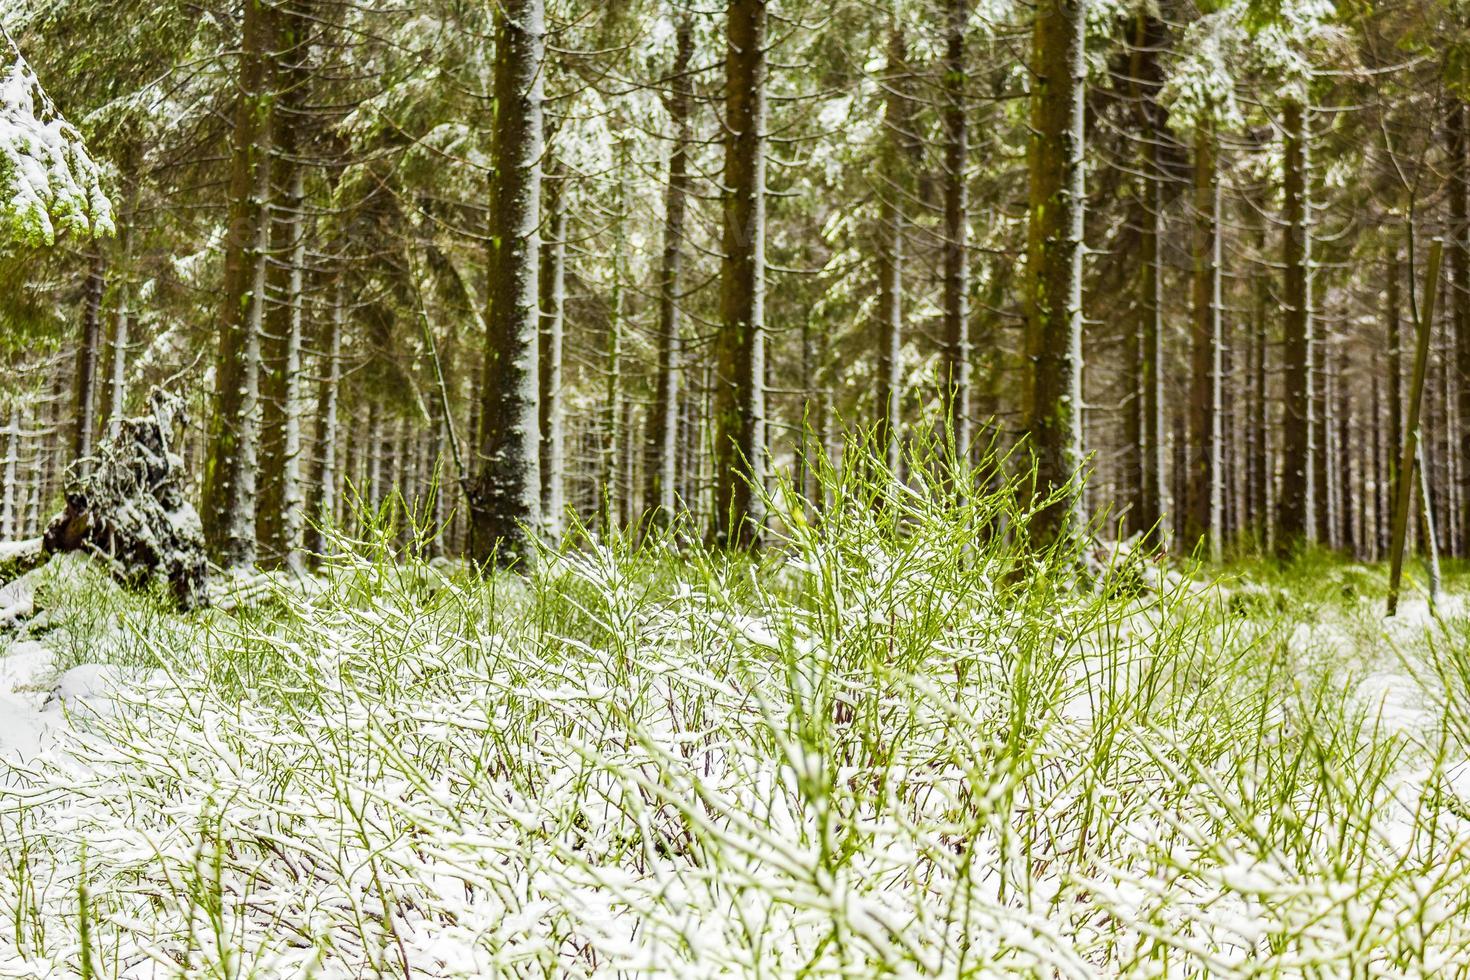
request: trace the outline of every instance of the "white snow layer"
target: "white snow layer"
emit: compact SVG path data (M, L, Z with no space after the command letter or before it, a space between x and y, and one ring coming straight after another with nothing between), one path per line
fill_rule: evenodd
M59 235L69 232L86 236L109 234L113 232L112 207L102 188L99 167L88 154L79 132L62 118L42 89L32 69L6 36L12 59L0 75L0 233L25 244L53 244Z

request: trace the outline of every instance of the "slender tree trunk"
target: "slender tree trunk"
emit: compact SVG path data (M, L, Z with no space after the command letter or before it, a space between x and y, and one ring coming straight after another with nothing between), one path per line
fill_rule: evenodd
M1032 532L1044 543L1081 532L1082 398L1081 380L1082 282L1084 200L1083 181L1086 0L1043 0L1036 10L1033 33L1032 135L1030 145L1030 220L1028 236L1028 352L1032 369L1027 392L1027 427L1036 459L1035 501L1038 505L1054 497L1032 520Z
M1355 532L1354 518L1367 496L1353 494L1354 467L1353 462L1353 412L1350 386L1346 380L1347 364L1345 353L1339 364L1335 389L1337 397L1336 440L1339 498L1338 515L1340 545L1356 558L1360 557L1358 536Z
M945 421L959 459L966 455L970 441L969 411L971 372L968 303L969 282L968 227L968 140L966 94L968 71L965 40L971 0L947 0L942 105L944 140L943 207L943 281L942 314L944 347L940 382Z
M760 542L764 521L759 489L763 487L765 467L764 366L766 64L765 60L767 0L731 0L728 6L726 82L723 261L721 271L721 322L716 344L715 403L715 508L711 537L719 544L748 545Z
M1401 268L1398 247L1395 243L1390 245L1388 264L1385 309L1385 322L1387 333L1387 384L1388 450L1386 460L1386 481L1390 491L1398 486L1398 469L1399 453L1403 443L1402 334L1400 314L1401 306ZM1392 527L1392 505L1385 513L1385 528ZM1392 542L1385 540L1385 548L1392 548Z
M886 65L883 166L878 187L879 204L877 269L878 283L875 408L875 450L884 461L888 479L897 479L900 461L901 408L903 395L902 368L903 325L903 277L905 222L902 200L907 186L907 164L902 155L911 125L902 76L907 70L907 47L901 27L890 30Z
M1161 242L1163 235L1164 182L1159 159L1160 142L1164 137L1157 94L1163 78L1158 56L1164 47L1164 25L1160 19L1141 10L1135 16L1132 61L1129 72L1138 121L1140 153L1139 231L1140 235L1137 346L1133 358L1137 403L1129 414L1129 439L1137 447L1136 494L1132 500L1130 531L1143 535L1144 543L1163 544L1168 534L1164 500L1166 426L1164 422L1162 292Z
M1465 465L1470 459L1470 105L1455 97L1450 109L1448 123L1448 190L1450 210L1450 223L1447 246L1449 271L1450 309L1452 320L1455 372L1457 382L1458 454L1460 460L1458 521L1460 528L1457 554L1466 558L1470 531L1470 465Z
M691 140L690 111L692 92L689 74L694 48L693 22L688 16L681 17L676 28L676 48L668 107L674 138L669 160L665 199L662 261L659 284L658 357L653 409L649 418L646 452L646 496L652 522L665 525L675 513L677 494L677 446L682 346L680 311L686 209L690 186L687 156Z
M1223 531L1220 522L1223 498L1221 399L1222 302L1221 279L1220 188L1215 130L1201 125L1195 137L1194 202L1193 294L1189 434L1190 470L1187 492L1185 546L1192 547L1208 536L1210 556L1218 562Z
M565 300L566 212L564 204L564 172L558 167L548 182L547 205L548 239L541 243L540 289L539 388L538 408L539 430L540 502L544 531L552 541L562 537L565 505L565 439L562 396L563 380L563 337Z
M491 278L484 387L481 393L481 471L471 502L474 530L471 552L476 561L507 567L534 558L529 536L541 525L538 396L539 330L538 287L541 161L543 148L542 87L545 36L543 0L507 0L496 7L497 31L495 82L494 157L496 163L492 187L491 236L497 244Z
M271 228L271 252L268 264L266 309L262 336L260 490L256 513L258 548L269 563L294 568L301 567L305 511L301 488L300 392L304 269L305 263L304 174L300 156L310 77L311 35L314 22L314 0L291 0L279 6L274 103L271 115L274 154L271 166L274 202L267 212Z
M1282 456L1283 463L1276 546L1282 557L1292 554L1307 540L1312 524L1312 500L1309 482L1310 432L1309 343L1311 332L1309 249L1305 190L1305 145L1304 106L1292 100L1283 107L1284 149L1284 212L1283 216L1284 312L1283 370L1285 389Z
M1164 502L1166 433L1163 376L1163 268L1160 245L1163 235L1163 179L1159 169L1157 131L1152 129L1146 136L1145 162L1146 200L1140 258L1142 269L1140 305L1141 338L1139 388L1142 400L1142 437L1138 529L1150 535L1154 543L1161 544L1168 539L1169 527Z
M110 369L108 431L110 436L116 437L126 410L126 378L131 312L131 281L133 241L133 227L136 211L136 186L129 178L125 192L127 202L119 220L119 249L120 263L116 278L115 293L115 311Z
M1308 197L1307 213L1308 219L1309 264L1307 271L1307 298L1310 320L1309 360L1310 422L1309 443L1311 448L1308 484L1312 505L1310 509L1309 538L1331 548L1333 522L1329 435L1331 427L1331 405L1328 389L1328 351L1326 321L1315 308L1316 282L1315 271L1310 263L1310 197Z
M82 315L82 336L78 351L76 367L74 425L72 445L72 461L83 476L88 468L87 461L92 455L97 424L98 378L102 344L102 302L105 285L106 261L100 246L94 244L87 278Z
M23 502L20 497L17 477L21 437L19 408L12 406L9 410L5 433L5 455L0 461L0 541L13 540L22 536L19 531L22 516L20 512Z
M623 344L625 304L623 256L627 246L625 232L626 206L626 185L624 176L628 165L628 142L624 139L619 141L616 157L619 176L615 194L613 228L612 281L606 339L605 386L603 406L599 513L604 531L610 531L622 525L627 491L621 480L624 442L626 435L623 425Z
M270 189L270 58L275 36L275 6L265 0L245 0L242 43L237 82L239 93L234 124L229 191L230 209L225 238L224 279L221 301L214 399L204 476L202 518L210 557L225 567L253 565L256 557L255 506L259 419L260 325L263 305L264 265L269 229L265 211Z
M1387 605L1388 616L1396 614L1411 501L1417 493L1421 503L1420 522L1423 544L1431 558L1431 596L1438 586L1438 565L1434 547L1432 512L1427 485L1424 479L1426 459L1419 437L1422 406L1442 256L1442 244L1436 241L1431 247L1422 303L1414 307L1415 348L1410 390L1401 446L1395 447L1399 453L1399 464L1394 487L1395 496L1390 554L1390 574ZM1408 229L1411 248L1416 236L1412 218Z
M311 484L315 496L309 509L313 523L309 549L317 555L325 554L327 542L323 530L325 526L335 525L338 515L337 498L339 433L338 406L340 389L342 332L345 315L345 280L339 272L334 287L331 312L325 323L317 397L317 427L315 470Z
M1254 463L1251 496L1252 531L1259 546L1264 548L1267 542L1272 510L1272 489L1274 481L1274 461L1270 443L1271 433L1268 406L1271 402L1269 361L1270 339L1267 306L1269 299L1268 281L1265 275L1256 272L1251 281L1253 335L1256 352L1255 366L1254 395L1251 406L1251 420ZM1266 229L1257 214L1254 232L1256 254L1264 258L1266 254Z

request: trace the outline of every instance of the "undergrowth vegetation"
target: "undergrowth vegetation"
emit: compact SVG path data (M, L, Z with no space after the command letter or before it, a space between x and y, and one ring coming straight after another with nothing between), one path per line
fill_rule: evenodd
M674 530L607 539L580 532L528 576L480 577L416 557L389 520L341 548L307 583L283 581L246 609L179 617L75 569L53 583L51 645L60 667L103 659L141 669L111 697L73 703L69 727L46 752L0 774L0 974L170 976L906 975L911 976L1450 976L1470 959L1469 625L1454 605L1385 630L1377 575L1309 558L1287 572L1249 566L1214 585L1164 574L1148 553L1034 554L1023 546L1026 517L1007 488L968 493L941 479L899 491L827 472L823 514L786 512L784 537L758 559L708 552ZM1412 718L1386 710L1380 676L1414 684Z

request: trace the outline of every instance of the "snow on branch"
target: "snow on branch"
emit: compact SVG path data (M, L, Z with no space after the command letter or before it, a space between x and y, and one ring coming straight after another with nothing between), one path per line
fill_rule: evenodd
M52 245L58 236L69 232L91 237L113 233L112 207L101 186L100 168L85 150L80 133L60 115L10 36L1 29L9 53L0 72L0 239L35 245Z

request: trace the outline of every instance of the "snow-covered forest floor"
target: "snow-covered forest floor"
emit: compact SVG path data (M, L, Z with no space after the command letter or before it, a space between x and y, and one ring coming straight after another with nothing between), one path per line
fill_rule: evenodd
M0 644L0 976L161 976L910 975L935 976L1454 976L1470 957L1470 622L1455 575L1435 611L1413 597L1395 621L1382 619L1383 572L1310 558L1286 573L1251 565L1210 582L1162 577L1150 559L1120 555L1110 570L1084 577L983 533L1006 504L1001 496L944 501L940 490L875 507L840 493L821 528L802 522L757 562L618 540L550 556L533 577L482 580L393 551L386 533L346 549L304 584L283 579L235 610L180 615L121 589L80 560L57 561L40 575L41 627Z

